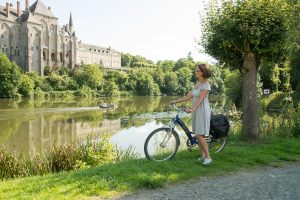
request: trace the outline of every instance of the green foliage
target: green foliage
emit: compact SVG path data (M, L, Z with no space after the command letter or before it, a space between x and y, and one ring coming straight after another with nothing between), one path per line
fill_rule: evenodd
M76 96L87 98L94 97L96 96L96 92L89 87L85 85L83 85L83 86L77 89L75 93L75 97Z
M21 72L19 67L14 63L9 61L5 54L3 54L0 50L0 97L12 97L16 94L21 76Z
M74 73L74 78L80 86L86 85L93 89L96 89L102 85L103 81L103 74L99 66L97 65L84 65L84 66L77 68Z
M202 44L207 52L221 62L232 68L238 69L242 66L243 60L243 53L248 52L253 52L261 58L272 59L278 63L284 59L285 51L287 44L286 38L287 40L289 25L290 9L285 0L269 0L271 1L259 0L255 1L249 0L243 1L225 1L222 5L221 9L214 9L210 10L203 24Z
M261 77L263 85L263 88L268 89L269 89L274 92L276 92L280 89L279 88L281 81L279 75L280 75L280 71L279 67L271 62L266 61L262 61L259 73Z
M290 63L291 69L291 81L292 89L295 90L296 90L297 86L300 87L299 81L300 79L300 47L297 48L299 49L295 51L293 55L292 53L291 65ZM300 44L300 38L298 43Z
M225 92L227 97L234 103L238 106L241 106L242 100L242 83L241 76L239 70L234 70L236 71L231 72L228 70L226 70L225 73L225 77L224 84L226 88L226 90Z
M108 81L112 81L115 82L121 91L126 91L126 89L129 79L128 81L128 76L125 72L117 71L109 71L104 75L104 79Z
M280 81L279 90L285 92L290 92L291 90L290 77L289 68L287 67L283 67L285 68L280 68L279 71L279 77Z
M176 72L178 79L179 88L177 92L177 93L181 95L185 95L189 92L191 91L191 86L192 72L188 67L184 67L182 68L181 68L177 71Z
M287 96L288 98L288 94L283 92L275 92L268 96L264 101L264 107L268 110L279 110L283 108L286 103L285 101L284 101Z
M137 94L143 96L155 96L160 94L159 86L155 83L151 75L147 73L142 72L141 71L137 80L137 84L136 89Z
M158 69L153 70L151 73L152 76L154 81L160 88L164 88L164 73L161 68L156 68Z
M162 72L168 72L173 71L173 69L175 66L176 62L174 61L168 60L164 60L166 61L159 61L157 64L159 67L160 68L164 71Z
M137 158L139 156L132 151L132 147L125 150L120 150L110 142L110 135L104 134L100 141L94 141L90 139L83 143L70 144L65 146L56 146L51 149L48 155L40 154L30 157L25 157L20 154L7 153L9 152L3 148L0 149L0 180L7 179L11 179L21 177L41 175L60 172L63 171L69 171L77 169L103 165L108 163L131 159Z
M69 73L69 69L67 67L63 66L59 67L57 67L59 68L55 70L57 71L59 75L64 76L65 75L66 77Z
M50 75L52 71L50 66L45 66L44 70L44 74L45 76L49 76Z
M193 60L186 58L183 58L179 59L176 63L174 68L172 69L175 71L176 71L182 68L189 68L191 70L195 70L193 69L197 66L196 65L193 61Z
M108 80L110 81L105 81L104 84L103 91L103 95L107 97L111 97L120 96L120 92L118 87L116 83L112 80Z
M27 97L31 97L33 95L34 91L34 86L35 86L34 82L31 78L31 77L25 74L22 74L21 77L20 83L18 87L18 94L19 92L22 96Z
M225 69L223 67L216 65L211 65L212 75L210 78L211 90L211 94L217 95L221 95L224 94L225 90L224 83L224 77L223 79Z
M178 82L178 78L175 72L167 72L165 75L163 92L168 95L173 95L177 93L178 91L179 86Z
M12 197L18 197L23 194L29 199L50 199L54 197L57 199L90 199L96 196L100 198L111 199L118 197L122 194L139 190L145 188L154 188L190 180L193 178L205 177L210 176L215 177L224 176L224 172L227 174L232 174L237 172L267 166L285 166L295 161L299 161L299 154L300 144L299 139L292 138L270 137L265 138L264 142L255 143L255 148L250 144L239 141L236 136L231 136L230 143L222 154L213 154L214 164L208 167L199 167L199 162L193 161L198 154L185 151L180 151L176 156L175 160L167 162L150 162L144 159L132 160L115 163L111 163L97 167L50 175L16 180L2 181L0 187L0 199L9 199Z
M132 60L132 56L129 54L122 53L121 56L121 66L124 67L130 67L131 65Z
M48 75L45 79L46 82L48 82L44 84L48 85L46 84L48 83L54 91L63 91L68 89L69 85L72 85L73 87L74 82L72 82L71 78L67 76L61 76L55 73L51 73L49 77Z
M116 161L116 152L114 147L110 141L110 135L106 134L105 136L104 134L100 142L94 142L90 139L85 143L80 145L80 152L83 159L82 160L90 166L97 166L114 161L115 159Z
M34 97L38 99L44 99L45 97L45 92L43 92L41 88L37 87L34 91Z
M138 71L134 70L130 70L128 74L128 83L126 85L126 90L129 91L135 91L137 86L137 82L139 75Z
M42 87L43 83L44 79L43 81L43 77L42 77L38 74L34 72L26 72L25 74L31 78L34 82L34 89Z

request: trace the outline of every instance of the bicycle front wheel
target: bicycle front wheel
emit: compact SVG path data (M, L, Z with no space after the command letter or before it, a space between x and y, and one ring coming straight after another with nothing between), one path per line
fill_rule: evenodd
M171 159L176 155L178 148L180 144L179 136L178 136L177 132L169 128L165 127L154 130L147 138L144 145L144 151L146 156L149 160L156 161L165 161Z

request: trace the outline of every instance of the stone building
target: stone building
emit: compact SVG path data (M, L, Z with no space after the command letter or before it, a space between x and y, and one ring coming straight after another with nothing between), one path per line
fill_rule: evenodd
M115 68L117 69L121 67L121 54L109 47L108 48L92 45L85 44L78 40L73 25L72 15L70 15L69 23L60 28L57 17L52 12L51 8L46 6L41 0L37 0L33 5L29 6L29 0L25 0L25 10L22 10L20 1L17 1L17 5L16 9L12 3L8 3L4 6L0 6L0 49L7 55L10 60L14 61L25 71L43 74L45 66L66 66L71 69L77 65L83 64L100 64L105 68Z

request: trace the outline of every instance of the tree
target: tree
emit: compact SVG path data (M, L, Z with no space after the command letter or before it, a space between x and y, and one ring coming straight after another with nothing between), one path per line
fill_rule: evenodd
M99 66L94 64L95 65L85 65L79 68L78 67L74 73L74 78L80 86L86 85L93 89L97 89L98 87L102 85L103 81L103 74Z
M164 88L163 92L168 95L174 95L178 93L179 84L178 83L178 78L175 72L167 72L165 75L164 84Z
M224 68L221 66L215 65L211 65L212 75L210 78L211 90L211 94L219 95L224 93L225 89L224 84L224 78L223 80L222 76L224 72Z
M159 87L154 81L151 75L147 73L143 72L141 72L137 82L137 88L136 86L137 93L138 95L147 96L155 96L160 94Z
M0 97L4 98L13 97L17 92L17 91L21 76L21 72L19 67L13 62L10 62L6 55L4 54L0 51Z
M192 59L186 58L182 58L177 61L173 70L176 71L182 68L186 67L190 69L190 70L194 70L194 69L196 65L193 61Z
M130 67L131 65L132 60L132 56L130 54L122 53L121 56L121 66L124 67Z
M259 72L260 73L263 85L263 88L272 90L272 92L277 92L279 89L280 82L279 75L280 73L278 65L277 65L272 62L264 61L264 59L261 63L261 66Z
M34 91L34 85L35 87L34 81L30 78L31 77L25 74L22 74L20 83L18 87L18 94L19 92L22 96L27 97L31 97L33 95Z
M288 5L285 0L247 0L241 1L223 1L221 8L212 7L208 10L203 24L203 33L201 42L207 53L214 57L221 63L232 69L239 69L242 77L243 97L243 138L246 140L257 140L259 137L259 114L257 96L257 74L260 64L262 58L267 60L272 58L278 63L282 62L286 54L287 38L289 27L289 16L290 14Z
M176 72L178 78L179 90L177 92L181 95L186 95L190 90L191 92L191 84L192 74L191 70L187 67L183 67L185 68L182 68L177 71Z
M164 60L166 61L161 61L157 62L157 64L164 72L168 72L172 71L175 66L176 62L174 61L168 60Z

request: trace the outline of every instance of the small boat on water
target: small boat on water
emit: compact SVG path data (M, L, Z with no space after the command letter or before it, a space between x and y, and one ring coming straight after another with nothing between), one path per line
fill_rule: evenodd
M112 103L108 104L106 103L102 103L98 106L101 108L117 108L117 105L116 105Z

